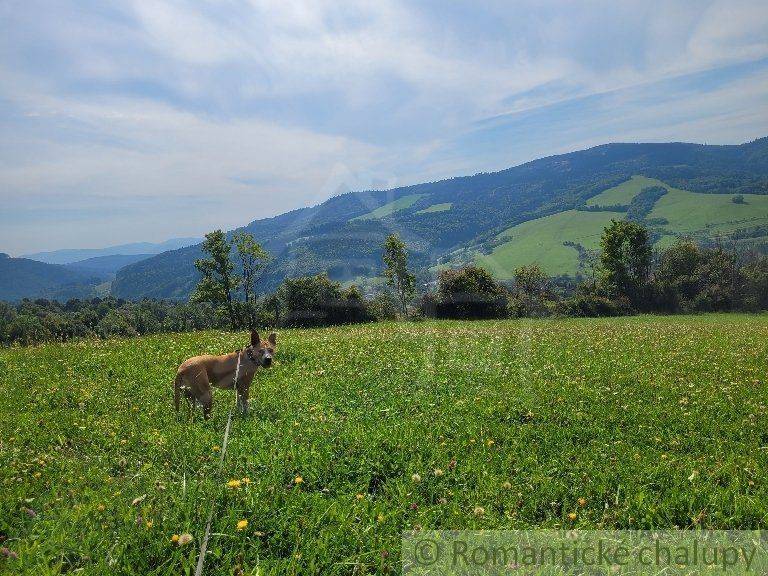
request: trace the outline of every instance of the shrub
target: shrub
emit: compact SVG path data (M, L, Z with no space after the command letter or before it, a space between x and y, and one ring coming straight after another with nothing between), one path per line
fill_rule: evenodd
M368 308L373 317L378 321L393 320L397 319L400 313L399 305L393 296L387 292L383 292L374 296L374 297L368 304Z
M438 279L438 288L436 297L422 299L422 309L426 315L442 318L475 319L507 317L508 293L502 285L495 281L489 272L476 266L468 266L457 270L446 270L441 272Z
M509 300L508 308L509 315L515 317L541 317L550 315L555 310L555 298L549 278L536 264L516 268L514 275L513 295Z
M343 291L339 282L333 282L325 275L317 275L294 278L285 280L278 290L277 295L279 302L279 323L284 326L318 326L369 321L373 319L367 309L366 303L355 286Z
M128 320L125 315L116 310L110 310L101 320L97 327L97 332L102 338L119 337L125 337L136 336L138 333Z
M35 316L24 314L20 314L13 319L8 327L8 336L11 341L25 345L38 344L52 339L52 335L45 327L40 319Z
M564 313L570 316L585 317L608 317L628 315L633 312L631 304L626 298L610 298L604 295L588 292L582 292L565 301L564 306Z

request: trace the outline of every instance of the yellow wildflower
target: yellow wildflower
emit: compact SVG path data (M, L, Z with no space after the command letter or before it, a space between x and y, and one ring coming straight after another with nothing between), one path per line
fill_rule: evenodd
M237 530L242 530L246 528L248 524L248 521L245 519L241 519L243 520L238 521L237 526Z

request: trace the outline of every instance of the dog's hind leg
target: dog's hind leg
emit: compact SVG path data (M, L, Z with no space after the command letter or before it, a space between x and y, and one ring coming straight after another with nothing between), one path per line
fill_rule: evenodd
M200 400L202 404L204 419L208 420L211 416L212 406L212 393L210 388L201 395Z
M176 412L178 413L179 409L180 396L181 388L183 384L183 376L181 372L178 372L175 378L173 386L174 386L174 404Z

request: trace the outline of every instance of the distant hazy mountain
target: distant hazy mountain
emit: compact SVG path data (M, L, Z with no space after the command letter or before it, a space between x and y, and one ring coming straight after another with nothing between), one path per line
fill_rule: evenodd
M126 256L135 255L157 254L167 251L194 245L202 241L202 238L177 238L158 243L140 242L120 245L97 249L63 249L47 252L40 252L21 256L21 257L51 264L69 264L97 257L120 255Z
M383 191L356 192L334 197L319 205L252 222L243 229L252 233L274 257L261 279L261 290L272 290L285 277L326 272L337 280L357 280L380 273L381 246L387 234L398 231L408 245L413 266L422 269L440 264L479 263L503 278L511 276L516 265L538 262L551 274L577 274L588 249L596 248L603 228L611 220L641 215L660 247L686 235L702 240L724 237L749 246L768 247L768 137L742 145L718 146L681 143L655 144L608 144L581 151L540 159L496 173L486 173ZM154 297L187 299L199 278L193 262L202 255L198 245L160 254L120 269L112 286L113 295L129 298Z
M141 254L129 255L120 254L116 255L102 256L90 258L64 265L70 269L90 273L105 274L107 275L116 273L120 269L127 265L135 263L153 256L155 254Z
M106 279L105 275L81 270L73 269L60 265L49 264L23 258L12 258L5 254L0 254L0 301L15 301L24 298L46 298L64 300L71 298L83 298L95 295L95 286Z

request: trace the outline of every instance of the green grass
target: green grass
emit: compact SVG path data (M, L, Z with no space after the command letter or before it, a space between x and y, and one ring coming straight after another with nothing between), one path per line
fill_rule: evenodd
M648 218L665 218L669 223L661 228L671 234L663 244L668 245L678 236L708 235L731 232L737 229L768 224L768 195L744 195L745 204L732 203L733 194L702 194L674 188L659 180L640 176L633 176L630 180L618 186L605 191L589 200L586 205L604 205L627 204L645 187L661 186L667 189L668 193L657 201Z
M590 199L588 205L607 206L630 203L633 197L647 186L664 186L669 192L657 201L647 219L664 218L669 223L653 227L663 234L654 246L663 250L684 237L708 238L746 228L768 224L768 195L744 195L745 204L734 204L730 194L704 194L675 189L658 180L634 175L631 179ZM577 273L579 264L577 250L562 244L566 241L575 242L589 249L598 248L603 228L613 219L623 219L626 214L615 212L584 212L572 210L519 224L505 231L497 237L509 236L510 240L498 246L488 255L477 254L474 261L501 279L510 279L516 267L537 262L545 272L552 275Z
M648 218L666 218L670 223L662 227L680 235L708 233L709 234L730 232L738 229L768 224L768 195L744 195L745 205L732 202L732 195L694 193L666 186L670 192L657 201Z
M212 495L218 497L206 574L232 574L237 564L248 574L361 574L399 570L400 531L420 526L427 528L652 528L657 527L768 528L768 364L765 356L768 316L727 315L691 317L387 324L281 332L277 365L257 377L252 392L252 416L235 419L224 475L217 477L218 451L232 393L216 391L212 421L177 419L172 409L170 384L178 362L192 354L228 352L245 343L246 334L202 333L0 350L0 534L19 559L0 559L0 572L16 574L190 574ZM184 548L172 544L170 536L188 532L196 539ZM235 490L225 487L227 479L250 479ZM235 529L241 519L249 520L245 530Z
M578 243L589 249L598 248L602 232L612 219L623 219L624 214L616 212L590 212L570 210L553 215L526 222L508 229L500 234L500 238L509 236L510 240L498 246L488 255L477 255L476 260L477 264L486 268L499 278L504 279L511 278L516 267L533 263L538 264L547 274L575 274L578 270L578 253L575 248L563 245L564 240Z
M417 211L416 214L423 214L430 213L447 211L451 210L453 203L449 202L447 203L441 203L432 205L422 210Z
M644 188L654 186L666 186L661 182L655 179L637 175L631 177L629 180L617 186L604 191L596 196L589 199L586 203L589 206L601 206L628 205L635 196Z
M412 195L407 195L385 204L370 212L353 218L352 221L357 220L380 219L391 215L399 211L406 209L410 207L421 198L425 194L410 194Z

